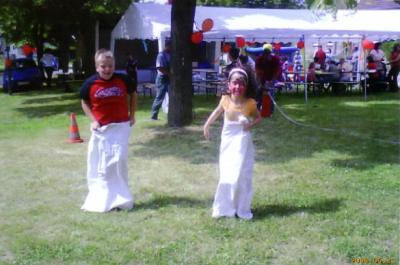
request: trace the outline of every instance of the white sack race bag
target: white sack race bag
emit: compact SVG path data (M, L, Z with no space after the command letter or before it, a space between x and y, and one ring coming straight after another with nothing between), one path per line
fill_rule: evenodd
M114 123L103 126L92 132L88 147L88 158L87 179L89 192L81 209L86 211L95 212L107 212L114 208L129 209L133 208L133 198L129 189L128 182L128 170L127 166L128 148L128 142L131 131L131 127L129 122Z
M244 219L250 219L254 216L251 212L251 204L253 192L252 187L253 169L255 152L250 131L243 129L243 121L230 121L225 117L223 128L221 135L221 140L219 161L220 169L220 176L214 200L212 216L216 218L224 216L229 217L237 216Z

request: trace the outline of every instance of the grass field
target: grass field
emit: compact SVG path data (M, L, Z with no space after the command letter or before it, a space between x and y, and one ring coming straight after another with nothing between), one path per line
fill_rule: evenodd
M252 132L257 151L254 178L253 220L225 219L214 220L210 217L212 200L218 179L218 150L221 121L212 128L213 141L205 141L202 136L202 124L217 102L216 98L195 96L195 119L193 125L182 129L172 129L165 126L165 115L161 115L161 122L151 122L149 118L151 99L141 97L136 125L130 139L129 154L130 186L136 201L134 210L98 214L81 212L80 207L87 193L85 174L86 168L86 152L89 135L89 120L84 116L76 93L63 93L59 91L18 92L11 96L0 94L0 264L238 264L315 265L328 264L360 264L368 260L369 264L399 264L399 230L400 170L399 158L400 102L398 94L385 94L370 96L366 102L361 95L337 97L329 96L312 97L306 105L301 96L279 95L278 102L284 111L298 121L315 126L336 129L331 131L293 125L276 112L271 119L266 119ZM76 112L81 136L86 141L81 144L67 144L69 112Z

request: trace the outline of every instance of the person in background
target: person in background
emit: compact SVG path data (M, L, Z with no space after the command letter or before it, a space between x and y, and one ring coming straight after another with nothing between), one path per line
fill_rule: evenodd
M359 54L359 50L357 46L356 45L353 49L352 55L351 57L351 61L353 74L356 74L358 70L358 64Z
M301 79L301 75L303 71L303 66L301 62L302 61L295 61L294 66L294 81L297 82L303 81Z
M315 63L313 62L312 61L309 65L307 73L307 82L312 83L310 82L315 83L317 81L316 74Z
M40 62L41 66L44 71L44 76L48 87L51 87L52 81L52 77L54 70L56 70L58 68L58 64L57 59L53 54L51 54L49 49L45 49L47 50L45 52L40 60Z
M242 68L246 73L248 77L248 84L247 86L249 90L254 92L255 93L248 96L254 98L256 98L256 91L259 86L255 75L255 71L253 67L252 68L252 64L249 60L250 56L246 55L243 54L239 56L238 65L238 67Z
M151 110L151 120L158 120L158 116L159 110L166 95L169 89L170 85L170 63L171 43L168 39L165 43L165 48L158 55L156 60L156 64L157 72L156 81L157 93L152 105Z
M385 55L383 51L380 47L381 47L381 43L380 42L376 42L374 45L374 50L373 48L370 52L370 55L376 64L376 69L378 73L380 81L381 80L383 80L385 78L386 74L386 67L384 62L385 60Z
M400 43L396 43L393 47L390 57L390 62L389 60L390 66L390 70L388 74L389 89L393 92L397 92L399 91L398 82L397 82L400 69Z
M282 72L281 67L280 58L276 55L272 54L272 44L265 44L263 47L263 52L256 60L256 77L260 87L257 91L257 97L256 95L257 105L258 109L260 109L262 104L262 97L264 92L266 93L270 92L271 96L274 97L274 83L280 76Z
M301 65L303 61L302 54L301 56L300 51L296 51L293 57L293 61L296 62L294 63L299 62Z
M352 81L353 75L352 71L353 69L352 65L347 61L343 58L341 58L339 62L339 66L338 66L340 74L340 78L339 81L343 82L347 82Z
M126 71L127 75L131 78L133 83L134 83L135 87L137 87L138 80L137 73L138 60L131 54L128 54L127 60L126 63Z
M316 71L318 71L322 70L321 66L318 62L318 58L314 57L313 60L313 61Z
M377 72L377 65L375 61L371 55L368 55L366 59L367 61L367 71L368 69L369 73L371 73L373 78L378 79L379 75Z
M319 66L320 64L320 69L325 69L325 62L327 57L325 52L323 51L322 46L323 45L318 45L317 51L315 52L314 57L314 62L316 62Z
M95 65L97 73L86 80L80 90L81 103L83 111L90 119L91 137L88 145L87 164L87 179L89 192L81 209L85 211L96 212L105 212L115 209L131 209L133 206L133 199L128 184L128 142L132 127L135 123L135 113L137 102L136 88L130 78L125 75L114 73L115 69L115 60L111 51L100 49L95 53Z
M340 70L337 64L334 60L330 59L328 59L326 63L325 72L330 73L330 75L327 75L327 83L331 83L339 81L340 77Z
M234 47L232 47L229 51L228 55L230 62L230 64L229 64L224 68L223 73L225 77L226 78L227 78L229 74L232 69L238 67L239 61L238 62L240 51L238 48Z

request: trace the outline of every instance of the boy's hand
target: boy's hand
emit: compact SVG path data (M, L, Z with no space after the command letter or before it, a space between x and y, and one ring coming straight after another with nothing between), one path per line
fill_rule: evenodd
M130 119L130 126L133 126L135 124L136 120L135 121L135 116L131 116Z
M101 127L98 121L93 121L92 120L91 125L90 127L92 131L96 130Z

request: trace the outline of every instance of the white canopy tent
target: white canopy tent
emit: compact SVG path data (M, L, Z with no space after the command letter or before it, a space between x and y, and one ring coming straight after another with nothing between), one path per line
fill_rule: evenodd
M196 6L195 23L200 27L203 20L210 17L214 22L213 30L204 34L204 41L219 41L223 40L232 41L236 35L241 35L250 40L255 40L260 42L284 39L297 39L304 34L306 39L339 39L358 39L365 35L368 39L375 40L400 39L400 9L394 10L339 10L335 19L332 15L321 12L317 13L311 10L279 9L261 9L239 8L212 7ZM111 36L111 49L114 50L115 39L158 39L161 45L164 38L169 35L171 18L171 6L151 3L132 3L113 30Z
M312 54L312 47L316 44L328 45L331 41L351 42L359 45L364 37L373 41L400 40L400 9L382 10L339 10L335 17L328 13L303 9L261 9L239 8L212 7L196 6L194 31L200 29L203 21L208 18L212 19L214 23L212 30L204 34L204 41L210 42L215 41L215 59L220 57L221 41L234 41L236 36L241 35L248 41L266 42L279 41L296 43L303 36L305 43L305 50ZM113 30L111 36L111 48L114 52L116 39L157 39L162 49L165 38L170 36L171 12L171 5L150 3L132 3Z

